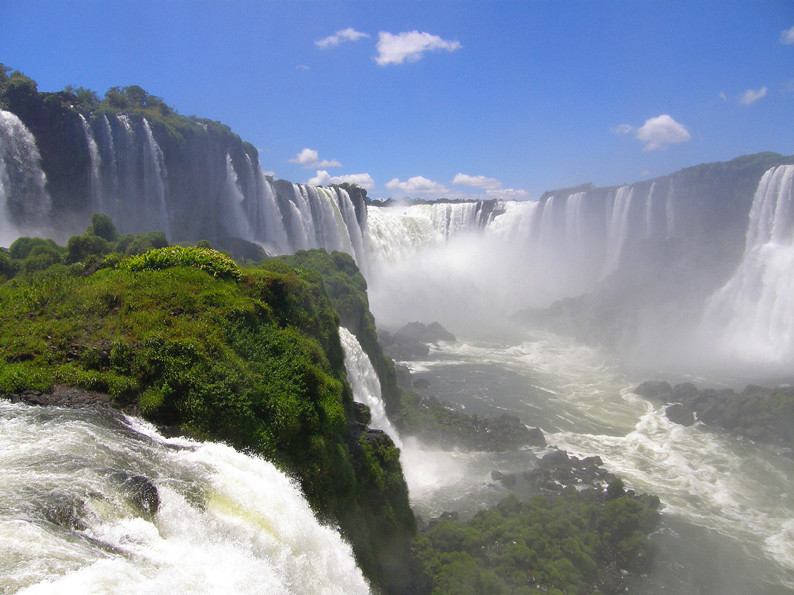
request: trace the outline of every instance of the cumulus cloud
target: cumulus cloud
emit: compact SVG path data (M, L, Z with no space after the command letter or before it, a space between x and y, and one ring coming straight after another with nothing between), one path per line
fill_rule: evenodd
M327 49L335 47L345 42L353 42L363 38L369 38L370 35L355 30L351 27L338 31L334 34L314 42L317 47L321 49Z
M386 188L393 190L399 190L409 195L434 197L447 196L451 194L450 190L444 186L444 185L421 176L410 177L407 181L401 181L397 178L394 178L385 184Z
M480 175L474 176L461 173L458 173L452 181L452 184L487 190L497 190L502 188L502 184L499 180Z
M645 143L643 151L650 151L664 148L669 144L682 143L690 140L691 136L686 127L676 121L666 113L647 120L642 126L638 128L628 124L622 124L610 130L614 133L620 135L633 134L635 138Z
M317 170L316 175L308 180L307 184L319 186L326 186L332 184L337 184L348 183L353 184L368 190L373 190L375 187L374 179L368 173L364 173L335 176L331 176L326 170Z
M646 143L644 150L649 151L663 148L667 145L689 141L691 137L686 127L676 121L670 116L666 114L648 119L643 126L638 129L636 134L636 138L641 141Z
M794 45L794 25L790 28L782 31L780 37L780 43L787 45Z
M529 198L529 193L520 189L504 188L502 182L497 179L487 177L482 175L472 176L467 174L459 173L452 179L452 184L462 186L479 189L484 191L487 198L501 199L506 200L519 200ZM473 196L473 198L482 197L482 194Z
M742 94L739 99L739 103L743 105L749 105L755 102L764 97L767 93L768 89L764 86L757 90L749 89Z
M341 166L341 163L335 160L319 160L318 151L308 148L304 148L296 157L289 160L289 162L298 164L307 169L312 169L320 167L337 167Z
M409 32L403 32L395 35L387 32L379 32L379 38L377 44L378 55L374 58L377 64L381 66L392 64L401 64L405 62L415 62L421 59L425 52L443 50L451 52L459 49L463 46L457 41L448 41L425 32L413 31Z

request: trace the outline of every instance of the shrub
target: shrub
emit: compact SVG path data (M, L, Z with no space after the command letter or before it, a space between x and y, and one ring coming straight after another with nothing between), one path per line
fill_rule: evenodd
M239 280L241 276L240 268L233 260L218 251L203 248L173 246L152 250L140 255L133 256L119 263L119 268L130 271L157 270L162 270L173 267L186 266L198 268L217 278Z
M89 235L100 237L110 242L116 241L119 235L118 231L110 216L99 213L92 214L92 216L85 233Z

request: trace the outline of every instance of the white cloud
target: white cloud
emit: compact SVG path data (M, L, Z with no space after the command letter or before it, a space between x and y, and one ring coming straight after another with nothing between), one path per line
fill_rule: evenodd
M485 195L481 194L475 195L460 194L459 198L481 198L509 200L520 200L529 198L529 194L526 190L507 188L503 188L502 182L497 179L479 175L475 176L459 173L452 179L452 184L462 186L479 189L485 191Z
M350 183L361 187L368 190L373 190L375 187L374 179L368 173L364 173L335 176L331 176L326 170L317 170L316 175L308 180L307 184L319 186L326 186L332 184Z
M764 97L767 93L768 89L764 86L757 90L749 89L742 94L739 99L739 103L743 105L749 105L755 102Z
M416 196L419 195L430 197L439 197L451 195L451 191L442 184L428 179L422 176L410 177L407 181L401 181L397 178L394 178L385 184L386 188L393 190L398 190L410 195Z
M611 132L618 135L622 135L629 134L635 131L635 127L628 124L621 124L614 128L610 129Z
M724 92L720 92L718 96L722 101L726 102L728 101L728 97L727 96Z
M404 62L415 62L421 59L424 53L430 51L445 50L451 52L459 49L463 46L457 41L448 41L425 32L412 31L400 33L395 35L385 32L379 32L379 37L377 45L378 54L375 58L376 63L381 66L392 64L400 64Z
M296 70L301 70L305 71L310 69L309 66L301 64L300 64L296 66Z
M486 191L487 198L491 199L508 200L526 200L530 198L530 193L522 189L502 188L491 190Z
M780 43L787 45L794 45L794 25L790 28L782 31L780 35Z
M689 141L691 137L686 127L676 121L670 116L666 114L648 119L645 124L636 131L636 138L641 141L646 143L644 149L646 151L656 150L663 148L667 145Z
M363 38L369 38L370 35L355 30L351 27L338 31L334 34L322 39L314 41L316 46L321 49L326 49L335 47L344 42L353 42Z
M489 178L481 175L473 176L461 173L458 173L452 181L452 184L486 190L498 190L502 189L502 183L498 180L494 178Z
M304 148L296 157L289 160L289 162L298 164L307 169L312 169L320 167L337 167L341 166L341 163L335 160L319 160L318 151L308 148Z

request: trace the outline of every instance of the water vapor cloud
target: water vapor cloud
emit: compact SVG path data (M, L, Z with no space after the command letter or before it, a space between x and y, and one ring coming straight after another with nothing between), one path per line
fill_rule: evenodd
M369 38L371 35L357 31L351 27L346 28L348 29L341 30L332 35L314 42L317 47L321 49L327 49L336 47L345 42L354 42L364 38Z
M318 186L326 186L332 184L336 184L349 183L358 186L367 190L373 190L375 187L374 179L367 173L352 174L336 176L331 176L326 170L317 170L316 175L307 181L308 184Z
M647 120L640 128L627 124L622 124L612 129L613 133L620 135L633 134L636 139L645 143L643 151L651 151L666 148L667 145L691 141L691 135L685 126L676 121L669 114L663 114Z
M750 105L755 102L762 98L768 93L768 89L765 85L758 90L749 89L742 94L739 99L739 103L743 105Z
M794 25L790 28L782 31L780 37L780 43L787 45L794 45Z
M451 41L445 40L438 36L425 32L416 31L404 32L395 35L387 32L380 32L377 44L378 55L374 59L379 66L384 66L392 64L401 64L405 62L418 62L426 52L444 50L451 52L461 49L462 45L457 41Z
M301 165L304 169L311 169L325 167L339 167L343 164L335 160L320 160L319 157L318 151L308 148L304 148L297 156L289 160L289 162Z

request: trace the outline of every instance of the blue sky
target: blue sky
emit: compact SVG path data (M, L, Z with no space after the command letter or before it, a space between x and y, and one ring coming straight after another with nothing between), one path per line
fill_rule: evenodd
M794 1L684 1L590 2L546 1L462 2L425 0L397 2L168 1L146 2L0 0L0 61L37 80L41 91L58 91L68 84L90 88L102 95L111 86L139 85L183 113L222 121L259 149L262 167L289 181L322 183L350 180L366 186L371 196L539 198L543 191L588 182L606 186L634 182L705 162L720 161L763 150L794 154Z

